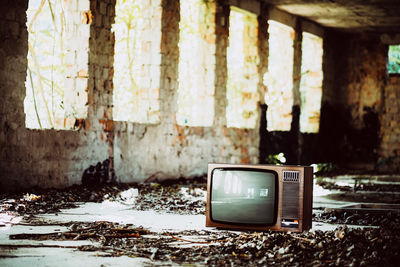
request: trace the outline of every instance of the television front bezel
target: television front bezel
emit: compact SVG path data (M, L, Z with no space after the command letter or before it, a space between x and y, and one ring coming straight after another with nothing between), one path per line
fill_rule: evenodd
M274 186L275 184L274 193L274 203L273 218L272 223L242 223L221 221L213 219L212 214L212 208L211 204L209 208L210 216L210 220L220 224L228 223L233 225L237 225L238 227L245 226L266 227L271 226L276 224L277 220L278 211L279 193L279 176L277 172L273 170L263 169L258 168L234 167L226 167L224 168L214 168L211 172L210 188L211 188L209 195L210 195L210 200L211 202L212 194L212 185L213 181L212 180L213 174L215 170L227 170L236 171L234 170L250 171L266 173L272 173L274 176Z

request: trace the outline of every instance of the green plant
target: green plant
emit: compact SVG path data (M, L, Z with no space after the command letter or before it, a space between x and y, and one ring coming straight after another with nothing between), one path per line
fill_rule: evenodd
M388 73L400 73L400 45L391 45L389 46L388 57L388 62L387 67Z
M332 163L319 163L314 165L315 167L315 172L320 173L327 173L332 172L338 170L338 166L336 164Z
M286 162L286 157L285 159L284 153L280 152L282 153L276 154L272 154L268 155L265 161L268 164L281 164Z

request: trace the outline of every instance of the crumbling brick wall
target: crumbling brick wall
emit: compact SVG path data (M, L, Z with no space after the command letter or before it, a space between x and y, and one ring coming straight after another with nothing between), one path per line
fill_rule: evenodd
M324 50L329 54L330 58L324 73L333 72L326 81L321 116L320 148L325 151L328 157L321 155L322 158L345 164L352 168L358 168L371 170L396 171L396 163L399 157L399 117L397 108L399 99L399 88L398 77L393 77L387 74L386 67L387 61L388 45L382 41L382 34L361 34L339 33L330 31L327 40L329 48Z
M221 4L217 6L216 23L216 29L217 35L216 44L215 114L213 126L209 127L195 127L179 126L176 121L178 80L179 40L179 0L169 1L162 2L163 11L162 17L161 70L160 103L160 124L140 124L129 122L117 122L115 133L115 141L114 152L115 168L117 179L124 182L135 181L141 181L145 179L160 179L197 176L207 172L207 162L254 163L258 163L258 146L259 141L258 128L250 129L227 128L225 114L226 102L226 81L227 77L226 60L226 50L228 43L228 28L229 8Z
M377 151L379 147L379 116L382 109L382 92L385 85L386 75L386 56L387 50L386 46L381 43L378 35L355 34L344 36L346 47L341 53L340 60L344 61L345 67L341 69L342 73L337 73L336 79L341 93L338 97L347 117L343 122L346 126L344 136L343 148L347 151L347 155L342 159L355 163L367 163L373 166L377 159Z
M400 76L396 75L393 75L388 78L383 94L384 94L383 103L384 107L380 117L380 140L381 140L379 152L378 168L383 171L389 171L400 172L400 100Z
M160 123L152 125L126 122L114 122L112 114L113 68L113 57L114 39L111 29L115 13L115 0L91 1L87 11L79 13L83 22L90 24L89 52L87 77L82 72L72 77L87 78L87 118L76 120L74 130L34 130L25 128L24 102L28 44L27 46L26 12L29 1L2 1L1 6L6 15L0 18L1 22L0 35L2 41L0 45L1 66L0 79L3 94L0 107L1 189L8 190L32 187L64 187L81 182L82 174L90 166L109 158L112 170L115 156L115 169L118 180L124 182L141 181L148 178L169 178L200 175L206 173L207 163L213 161L240 163L258 163L258 128L249 130L226 127L225 111L226 103L226 49L227 45L229 8L218 4L216 51L216 100L214 125L210 127L188 127L178 126L175 120L177 92L178 87L177 78L179 52L178 45L179 1L163 1L161 82L160 91ZM74 51L79 54L85 49Z
M0 186L1 190L16 190L29 187L62 187L80 183L83 171L91 165L110 157L110 143L112 139L111 107L112 79L112 45L110 31L110 26L113 20L113 13L114 1L91 1L90 9L86 14L80 13L83 19L89 19L86 23L91 23L90 40L88 95L88 115L87 119L75 121L76 130L70 131L25 129L24 99L26 94L25 83L27 67L28 37L26 25L26 11L28 7L28 1L11 1L1 1L0 8L4 12L0 19L0 83L2 95L0 102Z
M115 14L115 0L90 1L90 5L85 12L78 12L83 22L90 25L90 33L87 77L83 72L73 77L87 80L87 118L75 120L75 130L34 130L25 128L24 100L26 92L25 83L27 67L28 37L26 26L26 12L29 0L16 1L6 0L0 2L0 8L4 11L0 19L0 86L2 94L0 101L0 186L2 191L36 186L41 187L63 187L81 182L82 175L89 166L108 159L110 171L114 169L118 181L125 182L196 176L206 172L208 162L259 163L260 127L266 127L259 122L254 129L228 128L226 120L226 85L227 77L226 56L229 28L229 8L224 1L217 1L216 30L215 105L213 126L209 127L194 127L180 126L176 123L179 49L179 0L163 0L160 78L160 122L155 124L144 124L128 122L114 122L112 113L114 37L111 28ZM263 152L281 139L279 150L283 147L292 152L292 162L304 161L304 155L315 154L311 159L316 161L341 158L348 154L347 160L355 162L360 159L357 155L367 156L364 161L380 159L383 163L395 160L399 155L399 119L398 115L399 79L394 77L388 79L384 71L386 47L373 35L335 35L325 35L324 86L320 133L312 136L299 135L298 114L294 114L294 119L290 136L267 136L269 146L260 148ZM243 2L248 10L255 11L260 17L259 52L268 51L266 26L268 7L253 1L231 1L239 5ZM260 77L267 68L267 55L261 55ZM299 42L296 46L295 74L299 73ZM294 113L299 112L298 89L296 84ZM260 96L264 92L261 81L259 86ZM258 109L258 118L265 118ZM396 164L386 165L389 170ZM295 40L301 39L298 33Z

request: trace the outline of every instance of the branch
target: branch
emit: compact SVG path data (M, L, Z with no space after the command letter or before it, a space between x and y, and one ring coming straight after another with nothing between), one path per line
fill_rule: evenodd
M37 118L40 129L42 129L42 127L40 119L37 108L36 100L35 96L34 87L32 76L31 70L30 69L28 65L28 70L31 84L32 94L33 97L34 107Z
M50 124L53 129L54 126L51 118L51 114L49 110L47 101L44 94L44 90L41 78L40 71L40 67L37 61L36 55L34 49L30 43L28 42L29 51L34 62L37 72L39 80L39 84L40 92L42 96L42 99L45 105L49 121Z
M28 32L31 33L32 33L32 30L33 24L42 10L43 7L45 3L45 0L42 0L42 1L39 8L36 12L31 21L28 28Z
M167 234L173 238L177 240L183 241L191 243L200 244L208 244L214 241L193 241L184 239L177 237L176 237L170 233L168 232L165 233Z
M55 245L37 244L0 244L0 248L24 248L26 247L31 248L29 247L38 248L44 248L42 247L49 248L73 248L78 249L82 246L73 246Z
M300 237L292 235L291 233L290 235L291 237L304 241L311 243L312 240L305 238Z

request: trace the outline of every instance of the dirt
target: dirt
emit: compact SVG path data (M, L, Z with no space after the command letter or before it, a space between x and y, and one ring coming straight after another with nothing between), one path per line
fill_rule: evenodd
M314 210L313 222L322 222L336 224L344 224L331 231L309 231L301 233L267 232L205 231L187 231L155 233L143 227L107 222L95 222L91 223L71 222L64 224L69 230L61 233L11 235L10 239L55 240L92 240L94 245L82 245L75 248L84 251L100 251L111 257L126 255L132 257L144 257L157 261L184 264L248 266L262 265L319 266L395 266L400 259L400 216L398 212L388 213L384 215L352 212ZM177 183L169 182L157 183L122 185L75 186L64 190L40 190L0 196L0 212L11 212L24 216L24 221L32 225L44 224L34 215L44 213L56 213L65 208L72 208L84 201L100 202L105 200L124 201L119 193L132 188L139 189L134 204L134 210L153 210L178 214L204 214L205 208L204 194L206 187L205 179L201 178L193 181L181 180ZM350 228L345 225L373 225L377 228Z
M381 203L400 204L400 184L381 184L365 183L355 182L354 186L343 185L339 185L333 182L326 181L323 179L317 179L317 184L325 189L332 190L336 190L340 192L338 193L331 194L326 197L333 200L353 202L368 203Z
M263 232L201 231L184 231L173 233L155 233L148 230L130 225L123 225L108 222L80 223L71 222L68 226L71 230L63 233L39 234L22 234L10 236L11 239L54 240L81 240L88 239L96 241L98 245L86 245L75 247L82 251L98 251L104 252L109 256L117 256L126 255L132 257L145 257L153 260L183 264L228 265L242 266L267 265L275 264L297 266L368 266L382 264L386 266L395 266L400 257L399 228L390 228L386 227L371 229L350 229L345 226L338 228L334 231L321 231L298 233ZM178 245L190 244L193 246L185 247Z
M118 201L122 201L120 193L131 188L138 189L139 194L135 199L135 210L151 210L183 214L205 214L205 201L197 199L190 200L183 197L182 188L185 188L190 196L197 198L202 196L197 192L206 190L206 182L205 177L199 177L191 180L181 179L177 181L164 181L159 183L155 182L151 183L115 184L100 184L88 186L75 186L62 190L50 189L46 190L40 189L33 189L28 192L23 192L11 194L0 194L0 210L17 212L22 215L29 215L49 213L58 213L62 209L75 208L79 203L86 202L101 202L105 200Z
M338 190L346 192L350 191L355 192L366 192L364 191L371 192L369 191L378 192L400 192L400 185L398 184L384 184L362 183L356 183L352 186L348 186L338 185L336 183L332 182L325 181L320 179L321 180L317 180L317 184L324 188L325 189L334 190Z
M400 211L390 211L378 213L369 213L364 211L350 210L345 211L339 210L333 210L331 211L321 211L323 212L314 211L313 216L313 221L320 222L336 224L344 224L364 226L379 226L393 229L400 225Z

